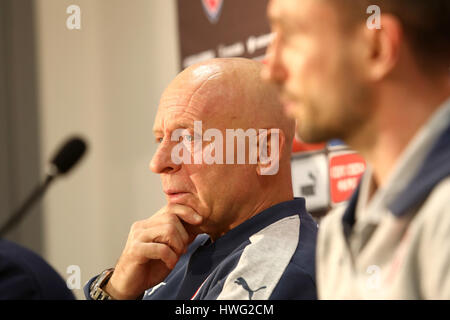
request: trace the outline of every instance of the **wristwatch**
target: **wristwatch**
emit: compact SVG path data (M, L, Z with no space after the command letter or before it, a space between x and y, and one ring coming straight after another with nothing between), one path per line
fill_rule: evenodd
M90 297L94 300L114 300L107 292L103 290L104 287L107 283L113 274L114 268L104 270L91 284L90 287Z

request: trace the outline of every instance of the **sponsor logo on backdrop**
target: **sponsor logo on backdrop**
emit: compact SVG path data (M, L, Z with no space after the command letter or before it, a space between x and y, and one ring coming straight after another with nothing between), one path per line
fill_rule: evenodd
M360 179L366 168L366 164L364 159L361 155L354 153L348 153L350 154L333 155L330 159L329 169L330 173L330 184L331 198L333 203L339 203L348 200L358 185Z
M191 0L177 0L178 24L180 44L180 69L186 68L194 64L214 58L244 57L261 61L265 54L266 49L273 37L266 15L268 0Z
M201 0L204 10L210 22L210 23L215 24L217 23L220 17L221 11L222 13L223 4L224 0Z
M329 207L330 201L328 170L328 160L325 149L320 151L310 152L302 152L293 156L291 163L292 178L292 182L294 194L295 197L304 197L306 200L306 206L308 211L313 212L323 210Z

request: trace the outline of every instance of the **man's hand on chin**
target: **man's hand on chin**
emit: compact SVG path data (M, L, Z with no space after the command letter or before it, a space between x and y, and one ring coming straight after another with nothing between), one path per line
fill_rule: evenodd
M135 299L142 295L144 291L163 281L175 266L181 256L186 252L189 245L194 240L198 233L198 227L204 219L188 206L176 204L168 204L151 217L145 220L135 222L132 226L124 249L121 255L111 278L105 287L105 291L115 299Z

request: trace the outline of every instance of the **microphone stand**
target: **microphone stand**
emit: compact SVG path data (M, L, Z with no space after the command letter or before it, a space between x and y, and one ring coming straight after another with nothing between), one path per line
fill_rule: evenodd
M55 170L53 170L57 168L52 168L52 173L48 174L45 179L44 183L38 185L23 204L8 218L6 223L1 226L0 231L0 237L2 237L12 230L23 218L28 211L38 199L42 197L56 176L57 175Z

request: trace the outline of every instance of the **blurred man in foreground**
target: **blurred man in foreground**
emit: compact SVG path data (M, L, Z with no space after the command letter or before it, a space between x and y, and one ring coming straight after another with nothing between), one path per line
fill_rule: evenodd
M291 184L290 153L294 132L294 122L282 114L275 88L260 81L261 64L245 59L217 59L188 68L176 77L163 94L154 125L154 133L159 146L150 164L151 171L160 174L168 204L147 220L137 222L132 226L126 246L114 270L107 270L85 286L86 298L101 299L254 299L316 299L314 266L317 225L305 209L304 199L294 199ZM248 134L249 145L257 142L257 148L245 149L246 139L230 138L230 130L237 134L240 128ZM179 157L185 147L193 152ZM245 156L245 163L239 162L240 156Z
M75 300L73 293L68 288L65 282L59 274L41 257L35 253L15 243L0 238L0 300Z
M317 269L319 298L329 299L344 298L450 299L450 92L449 70L450 60L450 2L446 0L427 1L417 0L356 1L340 0L272 0L267 10L276 37L268 55L268 66L261 74L279 85L286 112L298 120L298 134L307 142L316 142L339 138L363 155L370 165L347 208L335 212L324 219L318 236Z

